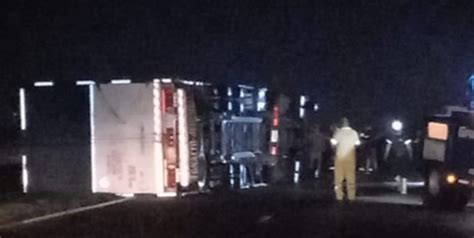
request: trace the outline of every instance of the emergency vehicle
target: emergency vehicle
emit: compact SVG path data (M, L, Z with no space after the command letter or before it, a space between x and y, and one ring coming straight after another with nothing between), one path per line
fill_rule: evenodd
M423 199L425 205L432 207L455 209L462 209L467 205L471 197L474 178L474 111L461 107L447 107L446 113L434 115L426 118L422 155L424 166L425 191Z

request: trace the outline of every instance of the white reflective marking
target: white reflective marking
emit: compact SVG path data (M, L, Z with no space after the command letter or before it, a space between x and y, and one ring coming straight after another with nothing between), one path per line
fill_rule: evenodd
M51 219L64 216L78 213L86 211L105 207L124 202L130 199L131 198L124 198L120 199L103 203L74 209L60 212L47 215L30 219L24 220L22 221L9 224L0 226L0 229L9 229L23 225L28 224L40 222Z
M20 126L21 130L26 130L27 123L26 118L26 103L25 94L25 90L24 88L20 88L19 93L20 105Z
M96 155L95 134L95 118L94 113L95 107L94 103L95 103L94 93L95 87L94 85L89 85L89 98L90 128L90 133L91 139L90 137L91 149L91 167L92 187L91 189L94 194L97 190L96 182Z
M111 83L114 84L130 84L131 82L131 80L129 79L114 79L116 80L111 80Z
M22 155L22 181L23 193L27 193L28 191L28 176L27 161L27 157L26 155Z
M180 180L180 184L185 187L189 186L190 173L189 168L189 143L187 123L186 102L186 97L184 89L177 89L178 113L178 128L179 132L178 136L179 142L178 140L179 148L179 158Z
M238 87L245 89L254 89L254 87L252 86L244 85L240 84L242 85L238 85Z
M176 197L177 195L177 193L175 192L161 192L163 193L158 193L157 196L160 197Z
M305 106L305 105L307 101L307 97L303 95L301 96L300 97L300 105L301 107Z
M188 85L195 85L196 84L197 86L197 82L188 80L181 80L182 83Z
M257 102L257 111L261 111L265 110L266 104L265 102Z
M119 194L115 194L115 195L123 197L128 198L134 197L134 194L132 193L117 193Z
M164 167L164 157L162 141L162 119L161 96L161 85L159 79L155 79L153 83L154 87L153 92L154 100L153 98L154 131L154 156L155 176L156 192L159 197L164 191L164 173L163 175Z
M94 81L88 80L82 80L80 81L76 81L76 85L80 86L87 85L94 85L95 83Z
M47 87L54 86L54 82L52 81L37 81L39 82L34 82L34 86L37 87Z

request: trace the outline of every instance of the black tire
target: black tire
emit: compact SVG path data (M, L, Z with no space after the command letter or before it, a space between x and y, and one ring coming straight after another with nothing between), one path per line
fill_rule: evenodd
M440 168L432 167L427 170L425 177L425 190L423 198L423 204L429 208L451 210L455 210L459 211L464 209L470 200L471 198L471 192L469 188L462 186L457 185L451 186L447 186L443 181L443 173Z
M439 169L434 167L429 167L431 168L428 168L425 174L425 186L423 198L423 204L428 207L433 208L440 208L442 203L442 194L443 190L442 185L442 173Z

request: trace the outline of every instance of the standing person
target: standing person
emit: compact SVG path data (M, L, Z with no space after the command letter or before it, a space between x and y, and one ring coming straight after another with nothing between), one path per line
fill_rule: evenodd
M320 128L318 124L314 124L316 125L313 125L309 134L308 143L308 150L310 158L310 165L311 171L314 171L314 176L315 178L319 178L321 174L322 168L322 160L323 160L322 156L324 144L324 138L321 132L320 133Z
M338 201L342 201L344 197L343 188L343 183L345 179L347 191L347 197L349 201L354 201L356 194L356 180L355 176L356 170L356 148L360 143L358 133L350 127L349 122L347 118L343 118L341 121L341 128L336 131L331 141L333 145L336 149L335 164L335 170L334 178L336 198Z

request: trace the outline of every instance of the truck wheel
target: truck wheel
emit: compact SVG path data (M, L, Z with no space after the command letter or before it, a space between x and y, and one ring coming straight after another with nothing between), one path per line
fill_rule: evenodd
M425 176L425 192L423 198L423 204L426 206L433 208L439 208L441 204L442 185L441 180L441 172L436 168L429 168L429 169Z

